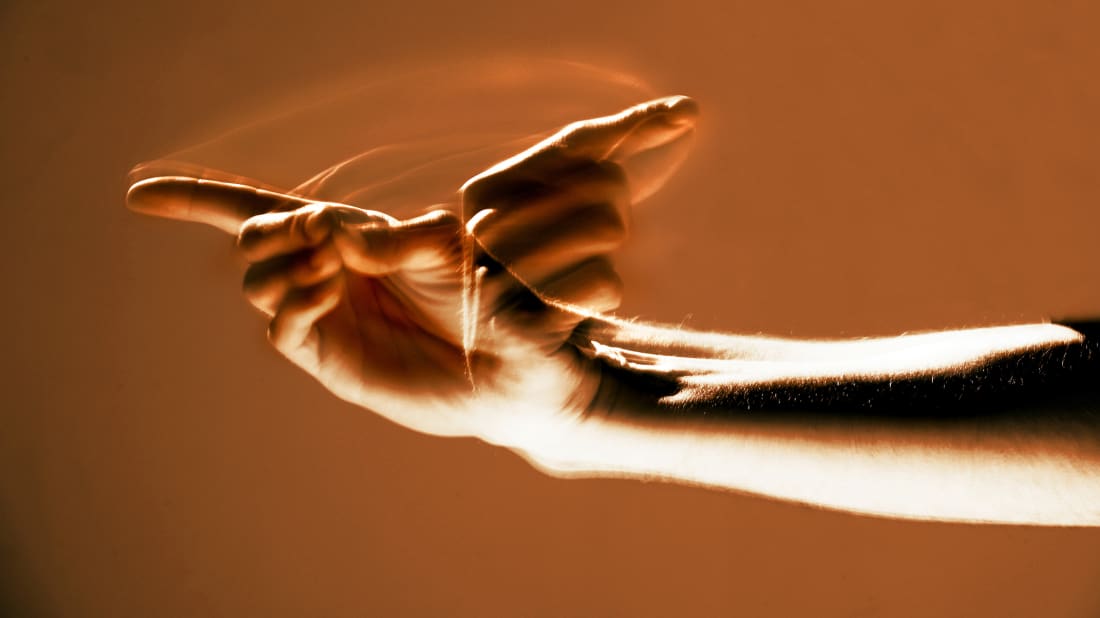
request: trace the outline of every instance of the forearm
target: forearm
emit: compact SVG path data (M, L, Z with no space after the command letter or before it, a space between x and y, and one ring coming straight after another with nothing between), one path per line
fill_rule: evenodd
M704 422L618 408L617 415L590 419L580 424L559 443L528 454L552 472L570 476L625 476L697 483L842 510L917 519L1057 525L1100 525L1100 457L1096 441L1097 427L1066 419L1060 431L1048 421L1039 429L1024 421L1011 426L965 421L943 426L899 427L896 423L872 421L801 423L794 419L745 419ZM1048 432L1037 437L1035 428Z
M896 336L841 339L811 339L696 331L681 327L672 327L602 316L588 322L574 339L581 347L592 340L612 350L618 349L641 356L648 354L706 363L710 361L761 361L825 365L850 371L862 362L862 372L913 371L965 362L993 354L1021 350L1030 347L1077 341L1082 337L1078 331L1057 324L1040 323L938 331Z
M573 426L526 449L531 457L554 473L577 476L624 476L665 479L716 486L837 509L921 519L1067 525L1100 525L1100 403L1096 399L1094 342L1059 343L1003 354L991 361L903 376L899 379L852 375L831 380L753 381L706 390L691 384L692 373L606 366L604 388L592 414Z

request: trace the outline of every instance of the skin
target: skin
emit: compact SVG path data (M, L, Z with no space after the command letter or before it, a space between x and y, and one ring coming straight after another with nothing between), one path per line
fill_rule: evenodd
M615 115L573 123L536 145L472 177L460 188L461 212L440 208L406 221L349 206L315 202L230 178L198 181L193 169L150 174L129 189L128 206L143 213L207 223L237 236L241 254L249 263L243 294L270 319L269 338L279 351L337 395L410 428L437 435L476 437L514 450L548 473L564 476L621 476L655 478L746 491L830 508L907 518L1062 525L1100 525L1100 434L1095 393L1086 387L1097 380L1089 340L1072 328L1051 324L1021 325L854 341L808 341L692 332L614 319L623 289L609 256L627 238L627 211L662 186L686 154L699 112L693 100L670 96L638 105ZM1028 398L1014 385L1026 381Z

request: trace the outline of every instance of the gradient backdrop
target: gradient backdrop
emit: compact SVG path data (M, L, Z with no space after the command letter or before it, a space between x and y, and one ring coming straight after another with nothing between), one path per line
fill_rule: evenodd
M507 452L472 441L419 436L336 400L266 347L263 321L238 295L243 266L218 231L134 216L122 208L128 167L242 122L290 87L409 62L473 55L535 54L598 63L644 77L660 92L695 95L705 111L697 149L667 190L636 213L636 236L623 258L630 314L706 328L811 336L862 335L1100 313L1100 35L1100 5L1088 2L551 2L268 2L94 3L8 0L0 4L0 95L4 276L0 436L0 614L13 616L134 617L157 616L1100 616L1100 531L908 523L825 512L751 497L655 483L551 480Z

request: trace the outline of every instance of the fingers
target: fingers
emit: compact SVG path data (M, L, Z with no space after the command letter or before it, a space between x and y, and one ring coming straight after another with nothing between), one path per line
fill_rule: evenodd
M306 199L241 184L183 176L154 176L134 183L129 189L126 200L127 206L134 211L161 217L209 224L231 234L236 234L242 223L256 215L272 211L288 210L310 204Z
M319 345L319 334L315 326L316 322L337 307L341 298L344 283L342 277L334 277L312 287L295 290L283 300L269 325L268 338L279 351L299 364L315 362L318 357Z
M555 296L554 300L539 296L528 287L516 284L516 280L506 275L494 274L483 277L480 298L480 318L484 325L477 339L499 349L519 341L534 345L544 353L552 353L570 341L578 327L596 312L608 311L617 307L621 301L622 284L607 258L595 258L584 262L546 282L542 286Z
M485 192L491 192L503 179L510 182L524 178L548 178L560 173L563 167L577 161L611 161L630 168L629 163L640 156L669 149L676 151L677 156L660 158L663 164L662 169L653 169L651 162L638 184L645 187L645 194L635 191L634 202L639 201L657 189L660 183L651 182L653 178L666 179L682 158L683 152L673 146L683 143L683 138L693 132L698 114L698 105L689 97L673 96L653 100L627 109L617 114L572 123L545 140L525 151L490 168L467 181L462 188L464 202L476 207L464 209L467 220L474 215L483 201Z
M606 255L618 248L626 237L625 227L617 210L611 205L604 204L566 211L563 216L542 228L516 228L510 225L504 216L483 218L481 227L492 228L485 237L477 236L484 250L520 281L540 294L558 300L566 300L545 287L547 282L593 258ZM496 219L506 220L503 224L493 225Z
M318 361L320 335L317 323L337 307L346 290L345 270L369 276L380 276L404 269L429 268L447 258L457 264L460 258L458 217L450 213L438 212L402 222L380 213L331 204L312 204L290 212L268 213L251 218L241 228L238 243L246 258L253 262L245 275L244 294L252 304L272 317L268 336L275 347L302 366Z
M490 184L483 185L476 201L465 201L467 226L481 210L492 209L507 216L509 226L520 227L543 224L561 216L562 210L584 205L607 203L615 204L624 215L629 212L630 194L623 168L611 161L572 161L568 167L540 177L529 177L525 174L502 176Z
M504 268L487 279L488 299L516 297L516 282L550 306L564 304L585 311L605 311L618 307L623 287L607 256L626 239L626 219L630 205L655 192L669 177L684 156L699 112L695 102L685 97L666 97L632 107L614 115L573 123L537 145L475 176L462 187L463 213L467 231L491 260Z
M597 256L578 263L564 271L560 271L538 284L543 297L552 299L560 303L598 313L612 311L621 304L623 292L623 284L610 259L604 256Z
M336 204L312 203L293 211L260 214L247 220L240 228L237 244L249 262L257 263L319 247L330 240L348 268L363 275L378 276L402 270L414 270L437 267L443 263L456 260L460 244L461 225L456 214L440 210L402 222L382 213Z
M303 291L335 279L342 267L341 259L331 241L332 229L338 224L336 216L327 205L310 205L291 212L262 214L247 220L241 227L238 243L246 259L252 263L244 276L243 291L246 299L262 312L277 319L282 307L289 301L292 308L300 306L305 300L290 301L303 295Z
M344 268L361 275L378 277L401 271L414 272L450 265L458 272L461 254L458 217L452 213L439 211L405 221L399 221L382 213L334 204L312 204L289 212L267 213L253 217L241 226L237 244L251 265L245 276L244 294L253 305L268 315L276 313L286 297L296 290L316 285L335 276Z
M640 152L658 147L681 136L684 132L692 129L698 114L698 106L692 99L682 96L671 96L657 99L631 107L615 115L574 123L561 130L557 137L563 147L579 155L596 160L622 160Z
M362 275L371 276L382 276L399 271L421 271L450 266L459 268L461 257L461 223L454 213L440 210L410 220L395 222L346 223L335 229L334 242L347 268Z
M498 196L492 210L483 210L467 224L467 231L490 259L488 263L501 265L486 279L487 299L514 297L515 292L508 289L518 284L526 287L545 302L573 305L587 311L606 311L617 307L621 294L621 282L606 257L625 241L626 225L624 218L629 199L620 167L610 162L588 162L572 171L556 185L543 185L539 191L529 190L526 195L511 193Z
M482 309L489 315L498 315L517 309L523 312L532 312L544 306L560 307L587 314L612 311L620 305L623 297L623 284L610 259L601 255L572 263L549 274L530 287L517 281L512 274L502 269L495 272L490 269L481 284ZM542 304L534 306L528 302L528 297L537 298Z
M311 203L292 211L265 213L250 218L239 227L238 246L249 262L257 262L318 245L332 234L334 230L344 225L373 223L396 224L396 220L382 213L337 204Z
M475 346L483 350L488 342L489 347L499 349L514 346L518 341L520 349L533 345L543 353L551 353L566 343L577 326L587 316L560 306L547 304L536 296L530 289L522 286L512 286L505 295L491 298L491 293L482 297L483 305L492 305L494 309L483 308L481 313L483 326L478 332Z
M316 285L336 275L343 266L342 257L332 239L334 231L344 225L359 225L377 221L386 226L397 221L384 214L341 205L315 203L287 212L264 213L251 218L241 225L237 243L244 256L252 265L246 273L243 286L244 293L249 302L268 315L274 315L287 296L296 290Z
M248 301L267 315L272 316L289 293L297 289L310 287L332 278L339 273L342 267L341 258L332 243L326 243L316 247L285 256L280 256L254 264L248 269L244 277L243 292Z
M253 263L298 251L315 246L327 238L338 223L327 208L322 205L311 205L286 213L269 213L258 215L247 220L240 228L237 244L246 259Z

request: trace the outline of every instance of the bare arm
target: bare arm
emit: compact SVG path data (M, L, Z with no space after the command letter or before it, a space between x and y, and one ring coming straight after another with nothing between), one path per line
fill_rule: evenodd
M677 347L675 331L625 325L617 340L650 343L644 355L625 348L600 348L605 380L591 414L552 436L535 437L519 448L550 473L568 476L616 476L664 479L721 487L842 510L917 519L1057 525L1100 525L1100 406L1097 402L1100 348L1095 340L1065 326L1039 324L832 343L777 342L764 338L682 333ZM692 357L652 354L654 342L694 353ZM721 342L734 344L723 353Z
M400 222L382 213L315 202L229 177L212 178L188 169L143 174L127 198L132 209L156 215L208 223L237 236L242 256L251 263L243 285L247 299L268 317L272 345L335 394L410 428L434 434L474 436L521 452L542 468L559 475L657 478L749 492L830 508L919 519L1064 525L1100 525L1100 406L1096 332L1047 324L965 330L855 341L813 341L689 332L604 317L623 293L610 256L626 235L623 210L655 191L678 163L693 131L697 109L689 99L670 97L566 127L542 143L472 178L462 189L463 215L441 210Z
M601 376L599 393L586 414L550 425L521 426L491 439L519 450L548 472L572 476L622 476L665 479L749 492L826 507L909 518L1047 524L1100 525L1100 401L1094 386L1100 377L1095 340L1062 325L1040 324L951 331L866 340L815 341L689 332L598 316L580 324L569 341L593 360ZM522 219L523 203L507 211L493 206L494 193L511 193L516 181L553 166L563 150L551 142L486 172L467 185L466 216L494 208L494 214ZM470 230L489 256L507 264L521 281L531 282L495 235Z

